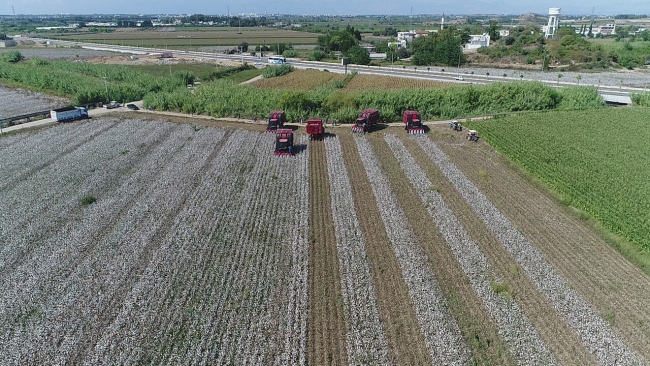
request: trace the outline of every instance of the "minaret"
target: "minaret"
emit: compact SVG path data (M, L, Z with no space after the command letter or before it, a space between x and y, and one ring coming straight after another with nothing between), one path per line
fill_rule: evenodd
M444 28L444 11L443 13L441 23L441 30L445 29Z

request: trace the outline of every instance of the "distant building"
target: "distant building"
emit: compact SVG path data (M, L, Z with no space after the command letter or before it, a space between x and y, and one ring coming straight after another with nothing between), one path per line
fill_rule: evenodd
M400 41L404 41L408 43L412 42L416 35L415 31L408 31L406 32L397 32L397 40Z
M405 48L407 47L407 42L404 40L402 40L398 42L388 42L388 47L396 46L396 49Z
M12 40L4 40L0 41L0 48L11 47L12 47L16 46L16 42Z
M615 23L613 24L608 24L602 25L596 28L593 32L595 34L600 34L604 36L610 35L614 35L616 30L616 25Z
M502 29L504 30L499 30L499 36L501 37L505 37L509 36L510 32L510 30Z
M85 24L88 27L117 27L117 23L115 22L89 22Z
M490 38L489 34L485 33L486 34L478 35L472 35L468 36L470 37L469 41L465 44L464 48L469 50L473 49L477 49L481 47L488 47L490 42Z

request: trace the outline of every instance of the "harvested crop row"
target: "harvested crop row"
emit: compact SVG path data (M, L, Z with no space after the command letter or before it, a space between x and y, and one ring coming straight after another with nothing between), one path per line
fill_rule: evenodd
M408 288L402 278L400 264L393 251L374 196L367 173L361 161L355 141L350 133L342 133L338 135L340 141L345 165L350 179L355 208L363 236L365 240L367 257L374 282L381 321L389 348L389 363L394 364L414 365L419 364L432 364L412 301L409 296Z
M432 161L436 164L485 224L513 256L542 293L546 295L553 305L563 316L572 329L579 334L586 347L594 354L599 362L606 364L639 364L637 356L630 350L625 345L596 312L574 291L569 287L564 279L559 276L532 245L486 197L465 176L429 138L416 140Z
M377 298L369 265L363 236L354 205L352 189L344 161L340 143L337 137L324 139L327 153L327 163L330 186L332 216L339 256L339 261L344 308L348 327L347 340L348 356L352 365L363 364L388 364L388 347L380 320L377 305Z
M372 187L384 224L397 258L401 264L403 278L409 290L409 294L414 304L419 323L422 329L430 356L435 364L466 364L470 358L470 354L462 338L458 326L448 311L446 302L434 277L427 266L427 258L414 236L403 211L392 191L390 184L381 170L379 162L375 156L369 143L364 137L356 138L357 147Z
M348 364L348 352L352 351L350 347L346 347L348 334L343 304L341 298L345 301L345 295L338 265L340 261L333 222L327 166L326 150L323 141L314 141L309 144L310 164L310 172L309 176L310 186L309 204L310 208L309 225L310 234L309 263L308 359L308 364L313 365L319 364L340 365Z
M498 325L500 335L504 338L511 350L511 354L519 364L557 364L535 330L514 300L498 294L492 289L492 284L501 282L493 273L486 258L481 252L479 248L460 224L454 214L446 205L439 193L430 189L433 185L401 142L393 135L386 135L385 139L406 175L427 208L429 214L455 255L472 286Z

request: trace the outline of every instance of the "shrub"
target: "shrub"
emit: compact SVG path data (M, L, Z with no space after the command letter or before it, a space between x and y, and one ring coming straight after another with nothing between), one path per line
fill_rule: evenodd
M292 71L293 71L293 66L284 64L286 65L274 66L269 66L265 67L262 71L262 76L265 78L269 78L281 76L287 74Z
M325 52L320 50L315 50L309 55L308 60L311 61L320 61L326 57L327 56Z
M96 198L95 197L91 195L86 195L88 196L84 196L80 201L80 204L84 206L90 205L96 202Z
M287 49L289 50L285 50L282 55L285 57L291 57L293 58L298 57L298 52L292 49Z

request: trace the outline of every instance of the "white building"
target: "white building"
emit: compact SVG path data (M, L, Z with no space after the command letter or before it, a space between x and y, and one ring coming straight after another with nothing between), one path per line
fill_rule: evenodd
M510 32L510 30L504 29L500 30L499 31L499 36L501 37L505 37L509 36Z
M472 49L477 49L481 47L488 47L490 42L490 38L489 34L485 33L486 34L478 35L469 35L470 39L469 39L468 43L465 44L464 48L469 50Z
M414 31L409 31L405 32L398 32L397 35L397 40L400 41L404 41L408 43L412 42L413 40L416 36L416 32Z

